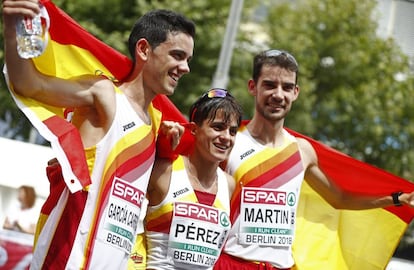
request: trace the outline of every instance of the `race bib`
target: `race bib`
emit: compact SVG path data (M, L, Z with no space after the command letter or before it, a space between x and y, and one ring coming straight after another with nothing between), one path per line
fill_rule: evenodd
M284 247L291 246L293 242L295 218L296 200L296 193L283 190L268 189L260 188L243 187L242 191L240 216L239 241L242 244L256 244L264 246L275 246Z
M110 245L125 251L125 253L130 254L135 241L141 208L142 203L145 198L145 193L119 178L115 178L112 185L108 203L103 214L105 214L103 230L99 231L98 238L109 245Z
M214 265L220 253L224 243L227 238L228 232L230 228L230 221L228 213L219 209L195 203L177 202L174 205L173 217L170 230L168 256L173 259L176 263L182 263L196 265L198 269L210 268Z

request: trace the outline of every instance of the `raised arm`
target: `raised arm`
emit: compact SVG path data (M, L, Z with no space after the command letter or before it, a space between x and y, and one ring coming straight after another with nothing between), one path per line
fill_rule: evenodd
M332 207L339 209L360 210L364 209L381 208L394 205L394 200L391 194L381 197L361 196L354 194L347 193L339 187L325 175L318 165L318 159L315 151L311 144L304 139L298 139L302 157L305 168L305 178L309 185L325 199ZM414 206L414 193L404 193L399 196L399 201L403 204Z
M31 60L23 59L17 53L16 30L15 26L18 19L24 16L32 17L40 12L39 4L37 0L21 0L17 1L11 0L3 0L3 28L4 44L5 60L7 67L7 72L14 91L18 94L26 97L30 97L37 100L50 105L64 107L70 107L93 106L96 102L97 94L103 94L99 91L94 91L102 87L108 87L102 84L103 79L94 76L79 78L75 80L63 80L58 78L46 76L38 72L35 68Z

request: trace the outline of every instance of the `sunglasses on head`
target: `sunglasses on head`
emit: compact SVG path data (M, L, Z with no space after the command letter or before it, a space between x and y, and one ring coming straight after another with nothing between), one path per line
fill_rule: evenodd
M203 94L199 99L199 102L204 99L207 98L211 99L214 98L224 98L227 96L233 97L232 96L226 89L220 88L213 88ZM196 113L197 109L195 106L190 116L190 121L193 121L195 113Z
M202 95L201 98L206 98L204 97L213 98L222 98L228 96L226 95L230 95L226 89L220 88L214 88L212 89L211 89Z
M276 57L280 55L284 55L285 56L297 66L298 66L298 64L295 58L289 53L288 52L274 49L264 52L266 53L263 54L267 57Z

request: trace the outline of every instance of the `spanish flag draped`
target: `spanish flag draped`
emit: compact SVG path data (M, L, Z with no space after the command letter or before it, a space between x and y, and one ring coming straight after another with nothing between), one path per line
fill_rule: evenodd
M305 180L303 184L298 209L298 220L293 252L296 265L294 269L304 270L325 269L345 270L349 269L358 270L374 270L385 269L407 227L414 217L414 209L407 206L383 208L359 211L341 210L334 209L322 198L307 185ZM350 193L377 196L385 196L397 191L412 192L414 188L414 184L380 169L354 159L330 148L316 141L290 130L293 135L307 139L313 145L319 158L320 166L329 177L337 184Z
M40 0L47 12L42 11L45 20L50 20L49 39L47 48L41 56L33 59L34 64L39 71L45 74L67 79L88 74L102 74L114 80L122 81L128 74L133 66L130 59L95 38L49 0ZM13 97L18 106L25 114L43 137L50 142L61 165L65 181L69 189L73 192L80 190L90 184L91 182L82 144L78 130L65 119L71 108L59 108L50 106L29 98L20 96L11 91ZM158 95L153 102L154 108L164 112L162 120L174 120L178 122L185 122L185 118L166 96Z
M316 269L352 269L357 270L384 269L398 244L401 237L414 216L414 210L406 206L364 211L342 211L333 209L308 186L304 182L298 213L297 233L294 248L294 255L297 269L311 270ZM116 80L123 80L132 67L128 58L92 36L49 0L42 0L50 18L49 44L44 54L33 61L40 72L65 79L86 74L103 74ZM19 107L38 130L42 136L50 142L62 167L65 181L77 180L77 185L70 190L74 192L91 183L79 134L75 127L64 119L68 108L55 108L11 93ZM414 190L414 184L384 171L351 158L309 138L305 137L312 143L319 157L321 167L336 183L345 189L356 194L379 195L388 195L396 191L410 192ZM164 119L184 122L185 118L166 96L158 96L153 103L154 107L161 111ZM189 137L184 137L181 152L191 145ZM290 131L294 136L303 137L303 135Z

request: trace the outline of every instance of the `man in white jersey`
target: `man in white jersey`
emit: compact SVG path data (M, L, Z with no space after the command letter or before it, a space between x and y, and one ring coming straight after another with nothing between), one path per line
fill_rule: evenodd
M297 83L298 65L294 57L286 51L274 50L267 50L256 55L254 59L252 79L248 80L248 91L255 99L255 111L252 120L239 128L235 145L225 165L227 171L235 178L236 186L231 202L231 216L232 228L222 254L214 268L218 270L277 269L290 269L294 264L291 249L295 233L296 212L302 180L306 179L311 187L336 209L360 209L381 208L389 206L414 202L414 193L410 194L399 192L382 197L364 197L347 194L333 183L318 166L318 158L312 145L304 139L292 137L284 128L284 120L291 108L294 101L298 98L300 90Z
M155 144L160 117L153 108L151 102L159 94L172 95L180 78L190 71L189 62L193 54L195 31L195 24L183 16L174 12L165 10L156 10L146 14L138 20L131 32L129 40L129 49L134 64L128 77L119 83L102 76L85 76L68 80L47 76L37 71L31 60L19 58L16 48L16 20L24 16L33 17L40 12L39 0L3 0L3 29L5 52L9 80L15 93L56 107L73 108L72 124L78 129L84 146L92 183L71 194L67 185L74 184L77 180L62 181L60 171L50 171L51 193L43 208L36 237L32 269L125 269L139 229L139 218L155 156ZM173 134L179 135L180 128L171 126Z
M231 225L229 221L230 207L230 198L235 185L233 178L219 167L220 163L227 158L234 144L235 137L242 118L242 109L233 96L224 89L214 88L203 94L190 108L189 121L186 128L193 136L194 142L188 156L179 155L175 160L165 159L157 159L151 176L147 194L149 203L146 219L146 226L145 235L147 242L147 269L155 270L180 269L211 269L219 256Z

